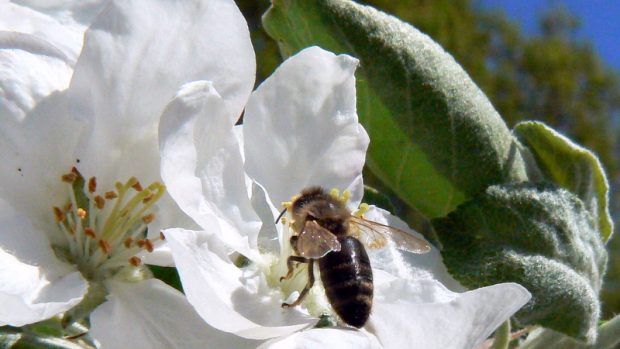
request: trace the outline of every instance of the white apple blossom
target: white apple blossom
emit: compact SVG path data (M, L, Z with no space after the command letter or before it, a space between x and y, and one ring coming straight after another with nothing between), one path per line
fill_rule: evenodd
M255 64L247 25L233 0L213 0L21 1L17 3L0 0L0 216L0 325L22 326L61 315L82 302L90 286L108 296L91 314L91 334L106 348L202 348L207 341L215 346L246 345L249 341L214 330L202 321L181 293L151 277L143 264L147 258L154 263L172 262L163 250L156 254L162 226L186 225L186 217L167 195L160 181L158 137L158 123L166 105L182 84L195 80L209 79L221 94L223 103L238 115L254 84Z
M345 55L338 56L313 46L287 60L253 92L245 106L243 126L234 126L238 115L225 102L218 87L210 81L189 83L169 105L160 123L160 144L162 160L162 178L174 200L201 228L197 230L176 228L165 232L188 299L208 325L244 338L261 340L264 348L308 348L331 347L376 348L471 348L481 343L501 324L529 300L530 294L521 285L507 283L464 292L452 292L442 282L455 289L459 287L447 274L436 249L425 255L403 255L391 247L369 252L375 276L375 298L370 320L361 331L343 326L316 328L317 320L336 320L320 285L315 285L300 307L282 309L281 304L295 299L306 282L304 267L290 280L279 281L286 272L286 259L291 253L287 224L273 223L283 203L309 185L346 189L351 193L348 203L352 210L359 205L363 193L362 172L369 138L357 119L354 71L358 63L356 59ZM403 223L383 210L372 208L367 214L367 218L407 229Z

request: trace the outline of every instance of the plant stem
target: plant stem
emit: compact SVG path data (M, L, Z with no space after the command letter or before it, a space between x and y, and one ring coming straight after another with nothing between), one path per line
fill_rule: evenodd
M510 341L510 319L508 319L498 328L495 334L494 341L491 349L508 349Z

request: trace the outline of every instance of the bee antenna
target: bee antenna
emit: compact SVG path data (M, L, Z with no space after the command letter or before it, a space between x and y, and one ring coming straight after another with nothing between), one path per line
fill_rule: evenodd
M275 221L275 224L279 224L278 223L282 216L286 213L287 209L288 208L284 208L282 212L279 215Z

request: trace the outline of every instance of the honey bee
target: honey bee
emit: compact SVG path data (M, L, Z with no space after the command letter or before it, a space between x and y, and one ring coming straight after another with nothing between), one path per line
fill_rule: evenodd
M318 263L321 279L328 299L335 312L346 324L358 328L362 328L370 316L373 296L373 276L369 258L364 246L371 248L380 248L386 245L389 239L401 250L421 254L430 251L430 245L425 241L396 228L370 221L352 214L343 201L327 193L320 187L311 187L303 190L281 213L276 223L288 209L292 218L291 224L294 234L289 240L295 255L289 256L287 260L288 273L279 280L289 279L293 274L296 263L308 263L308 281L296 300L292 303L283 303L282 307L291 307L299 305L312 287L315 281L314 270L314 262Z

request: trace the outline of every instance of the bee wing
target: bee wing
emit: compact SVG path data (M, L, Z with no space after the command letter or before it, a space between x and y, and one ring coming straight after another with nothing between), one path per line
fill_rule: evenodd
M322 227L314 221L308 221L305 223L304 230L299 234L296 246L299 254L304 257L316 259L320 258L332 251L340 251L341 247L340 243L335 235L328 230Z
M360 217L352 216L350 221L352 228L350 234L355 237L370 248L379 248L384 247L387 243L388 239L393 241L398 249L409 252L419 254L423 254L430 251L430 247L429 243L422 239L416 237L402 230L376 222L367 220Z

